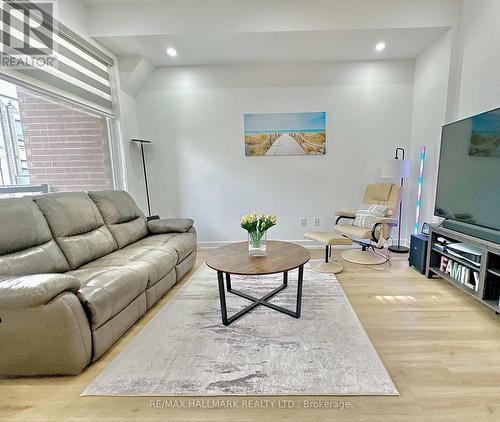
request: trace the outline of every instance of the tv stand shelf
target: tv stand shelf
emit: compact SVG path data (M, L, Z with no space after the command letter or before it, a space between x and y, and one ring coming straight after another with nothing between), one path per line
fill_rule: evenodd
M500 313L500 245L446 228L438 226L431 226L430 229L427 256L426 277L431 278L437 275L470 295L498 313ZM476 265L464 258L458 257L446 251L440 251L435 246L439 237L445 238L451 242L462 242L473 246L481 250L481 261L480 265ZM441 270L441 257L445 257L470 270L470 280L475 281L472 272L479 273L477 289L475 289L446 273Z

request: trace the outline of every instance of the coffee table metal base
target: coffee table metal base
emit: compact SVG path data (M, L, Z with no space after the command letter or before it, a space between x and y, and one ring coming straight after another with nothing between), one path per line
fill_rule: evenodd
M303 279L303 265L298 267L298 283L297 290L296 307L295 311L279 306L267 301L283 290L288 286L288 272L283 272L283 281L280 286L260 298L255 297L246 293L232 288L230 273L225 273L221 271L217 271L222 320L223 324L227 326L255 308L261 305L296 318L300 318L301 312L302 291ZM225 294L226 288L228 293L231 293L251 301L252 303L228 318L227 312L226 299ZM225 274L226 287L224 285L224 276Z

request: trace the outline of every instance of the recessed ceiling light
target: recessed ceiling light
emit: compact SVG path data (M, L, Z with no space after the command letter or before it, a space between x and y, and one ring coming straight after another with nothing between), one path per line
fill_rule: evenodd
M176 57L178 54L176 49L172 47L170 47L166 49L166 53L170 56L172 57Z
M384 50L386 46L387 45L383 42L380 42L376 44L375 49L378 52L380 52Z

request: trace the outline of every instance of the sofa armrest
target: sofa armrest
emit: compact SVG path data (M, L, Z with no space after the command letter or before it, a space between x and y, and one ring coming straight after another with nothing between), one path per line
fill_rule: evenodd
M27 307L34 307L47 303L61 293L65 291L77 292L81 285L80 281L76 278L70 275L53 273L55 274L40 274L21 276L0 276L0 308L9 309Z
M165 218L167 219L152 220L147 222L148 230L150 234L181 233L184 233L188 231L192 228L194 224L194 220L189 218Z

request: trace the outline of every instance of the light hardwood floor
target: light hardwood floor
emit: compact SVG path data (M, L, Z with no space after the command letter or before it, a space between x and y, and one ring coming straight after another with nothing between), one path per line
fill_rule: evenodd
M345 271L338 276L347 296L385 365L401 395L397 397L279 397L290 400L294 408L257 408L242 408L245 397L238 398L238 409L226 409L191 407L189 401L184 401L184 408L154 408L147 397L79 397L81 392L177 291L187 278L172 290L116 344L103 358L76 377L43 378L0 380L0 421L170 421L382 421L475 421L500 421L500 318L470 297L442 280L428 280L408 267L407 256L394 256L392 268L387 271L377 271L345 262ZM318 409L304 408L304 399L326 402L344 402L350 406L344 409ZM202 250L199 254L197 266L204 262L207 252ZM314 250L313 257L322 258L322 251ZM254 397L254 399L277 399L272 397ZM189 343L185 351L189 354Z

